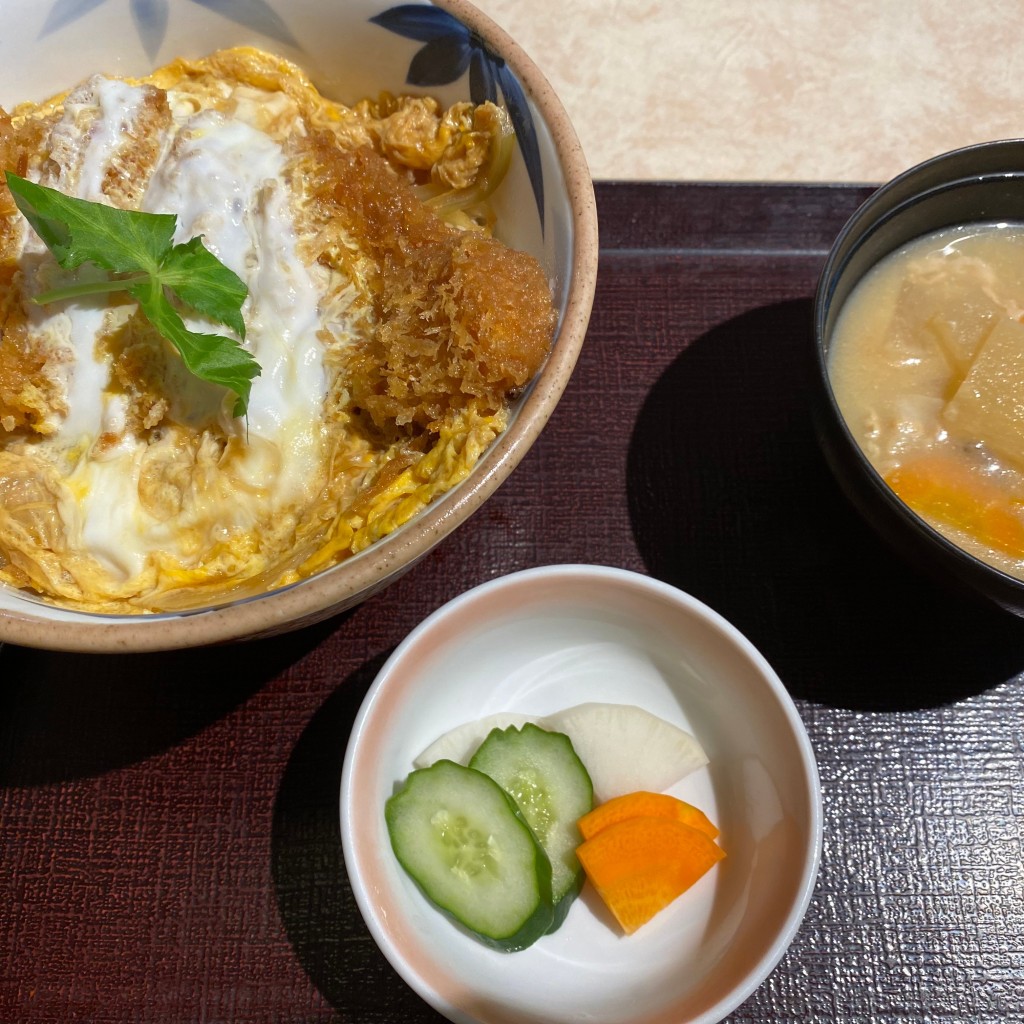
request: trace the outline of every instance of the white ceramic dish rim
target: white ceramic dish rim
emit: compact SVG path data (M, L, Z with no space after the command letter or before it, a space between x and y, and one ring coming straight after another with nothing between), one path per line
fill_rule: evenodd
M571 260L567 298L556 341L545 367L523 396L505 433L491 446L467 480L439 498L413 520L357 556L300 583L247 600L212 608L155 616L109 616L70 611L18 596L4 587L5 607L0 607L0 640L20 645L79 652L144 652L205 645L277 634L321 621L369 598L415 564L486 501L516 467L541 432L569 380L586 333L596 285L598 249L596 203L586 158L567 115L545 76L505 31L466 0L437 0L434 5L454 15L508 63L551 134L570 205Z
M798 932L813 895L821 863L823 827L823 808L818 770L813 748L796 706L782 682L761 654L739 630L707 605L679 589L641 573L608 566L569 563L531 568L500 577L468 590L434 611L406 636L385 662L367 693L353 725L345 755L341 781L340 812L343 851L357 905L378 947L406 983L424 1000L453 1021L468 1022L476 1019L450 1002L411 966L391 937L370 896L358 851L353 822L347 813L357 781L354 769L361 740L394 668L429 635L451 619L457 619L469 605L517 583L539 579L582 578L596 586L636 586L669 603L679 605L728 639L762 677L792 734L806 784L810 842L805 850L796 896L773 942L748 972L743 981L701 1015L679 1024L716 1024L749 998L777 966Z

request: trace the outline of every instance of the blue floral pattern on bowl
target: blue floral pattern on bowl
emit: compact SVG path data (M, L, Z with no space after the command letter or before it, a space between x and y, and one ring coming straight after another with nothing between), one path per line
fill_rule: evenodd
M468 72L470 99L475 103L503 101L516 134L538 210L542 232L544 225L544 182L536 130L523 88L504 60L489 49L483 39L450 13L428 4L408 3L392 7L368 20L392 33L424 44L413 57L407 73L407 84L425 88L453 83ZM296 49L302 49L283 19L266 0L187 0L237 24ZM127 0L128 9L139 39L150 59L155 60L166 36L173 0ZM77 21L112 0L53 0L40 33L43 38Z
M456 81L469 71L470 99L477 104L487 101L499 103L499 89L517 137L537 205L542 227L544 222L544 186L539 147L536 132L525 94L519 82L504 60L489 50L484 41L450 13L435 7L419 4L403 4L389 9L369 20L396 34L425 44L414 56L408 69L407 84L427 88Z
M290 46L299 45L281 18L265 0L189 0L194 4L221 15L231 21ZM166 34L172 0L128 0L128 7L140 41L150 59L155 59ZM46 36L57 30L77 21L109 0L54 0L41 31L41 36Z

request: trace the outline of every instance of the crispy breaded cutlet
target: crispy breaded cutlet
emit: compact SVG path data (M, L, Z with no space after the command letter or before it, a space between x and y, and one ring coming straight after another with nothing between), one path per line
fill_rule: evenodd
M352 347L348 374L353 406L367 416L377 429L390 436L406 426L435 431L446 416L473 403L481 410L496 411L534 376L548 354L556 320L549 284L537 261L481 233L461 230L441 220L390 167L386 160L367 147L345 152L325 133L314 133L304 142L311 154L310 166L323 169L308 186L327 230L320 235L321 245L337 231L356 241L372 267L364 282L375 307L375 325L368 337Z

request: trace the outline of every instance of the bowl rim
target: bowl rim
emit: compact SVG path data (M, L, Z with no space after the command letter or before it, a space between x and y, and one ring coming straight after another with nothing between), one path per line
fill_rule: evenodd
M596 286L598 259L598 220L593 183L583 149L567 113L544 74L508 33L467 0L433 0L433 5L453 14L508 63L551 134L554 152L563 176L571 215L572 251L566 306L548 360L517 406L515 423L496 439L467 479L432 502L410 522L357 555L308 579L245 601L168 615L96 615L84 613L70 621L48 614L51 606L26 599L26 610L0 610L0 642L80 653L151 652L270 636L314 624L366 600L411 567L483 504L515 469L542 430L561 397L577 361L591 313ZM41 614L31 614L30 607L39 607Z
M823 852L824 809L820 775L814 749L796 704L775 670L750 640L736 626L698 598L666 582L638 571L598 564L568 563L531 567L494 578L451 598L419 622L402 640L381 667L361 703L348 738L341 776L339 811L343 855L355 900L367 927L386 959L421 998L454 1021L476 1020L441 994L418 972L392 940L379 913L381 896L377 887L367 883L354 821L348 813L360 791L357 770L361 741L396 667L426 645L434 632L444 635L450 622L464 614L467 607L490 599L497 593L543 581L585 582L593 586L631 587L684 611L724 637L751 665L783 715L791 735L805 785L808 842L804 848L794 898L769 945L732 988L702 1013L678 1024L717 1024L754 993L775 969L795 939L805 917L817 884ZM511 613L521 606L510 592L504 603Z
M826 322L832 307L836 286L846 273L850 261L874 232L929 196L963 186L975 185L1003 178L1024 178L1024 136L974 143L932 156L910 167L875 189L852 213L831 246L819 276L813 303L813 322L816 368L824 399L824 412L818 402L818 415L828 415L832 430L819 426L819 436L838 431L847 454L851 456L871 489L872 496L898 521L915 530L922 539L935 547L954 573L979 595L1013 611L1024 596L1024 581L956 544L900 499L875 468L853 434L837 400L830 375L826 350ZM1012 173L996 165L965 173L939 174L944 167L975 156L994 158L1016 150L1022 156ZM897 251L898 247L880 256L850 287L854 288L878 262ZM999 591L999 596L987 592L985 582Z

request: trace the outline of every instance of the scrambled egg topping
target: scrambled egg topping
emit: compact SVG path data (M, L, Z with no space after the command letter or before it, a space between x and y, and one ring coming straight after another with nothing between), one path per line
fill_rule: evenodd
M48 102L0 112L0 166L63 192L127 209L177 214L180 241L201 234L207 247L247 282L246 345L261 364L246 419L233 419L231 393L193 377L129 299L71 300L40 306L31 301L63 273L20 216L6 187L0 187L0 581L81 610L130 613L205 606L274 588L323 570L375 542L466 476L506 423L508 398L531 379L547 355L556 322L548 284L538 263L491 238L485 198L499 178L512 138L504 113L490 104L441 107L430 98L384 96L349 108L323 98L299 69L278 58L246 47L173 63L138 81L97 76Z

